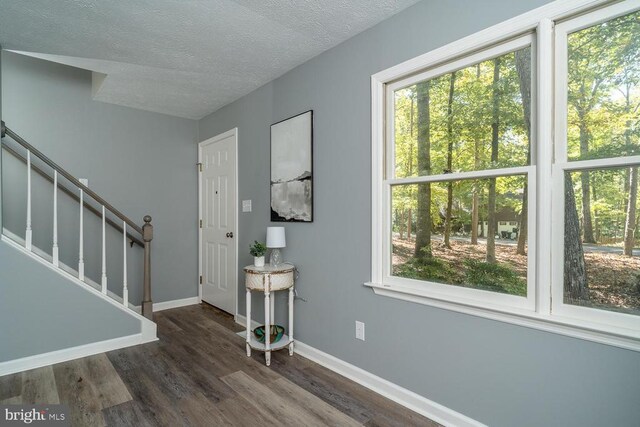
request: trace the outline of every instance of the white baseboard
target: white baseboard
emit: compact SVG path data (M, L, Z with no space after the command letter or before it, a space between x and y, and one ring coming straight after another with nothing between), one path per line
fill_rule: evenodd
M236 314L235 319L236 323L240 324L241 326L246 327L246 316L238 314ZM263 324L253 320L252 319L251 324L251 328L253 329L257 327L262 325Z
M199 304L199 300L197 296L193 297L190 297L182 299L161 302L157 303L153 303L153 311L156 312L176 308L192 305Z
M296 353L349 379L409 409L445 426L474 427L482 427L486 425L477 421L391 382L322 351L296 340L294 347ZM238 314L234 317L239 325L246 326L246 317ZM251 324L252 328L259 326L259 322L252 320Z
M0 363L0 376L16 373L76 359L140 344L156 341L155 331L152 333L141 333L83 345L59 350Z

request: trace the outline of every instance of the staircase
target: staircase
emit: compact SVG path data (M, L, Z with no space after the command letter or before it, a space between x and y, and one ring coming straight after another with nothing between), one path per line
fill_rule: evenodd
M156 340L156 325L152 320L150 253L153 230L150 216L145 216L143 226L138 225L52 160L30 144L1 122L2 154L11 156L23 163L26 180L26 202L24 208L26 226L23 237L3 227L1 239L3 243L51 270L51 274L56 274L83 290L83 298L88 291L91 297L111 306L110 316L123 316L136 319L139 323L139 332L107 345L93 345L85 352L74 350L68 357L59 355L58 349L53 363L94 353L96 349L112 349L120 342L122 347ZM51 248L41 248L34 245L33 228L33 179L35 173L50 184L53 196L51 210ZM59 233L59 197L62 193L66 197L65 202L72 201L77 204L78 222L77 227L78 245L77 264L69 265L60 260ZM121 234L122 259L121 264L122 277L111 277L107 268L107 236L107 232ZM0 353L0 375L37 367L52 362L52 358L45 355L30 355L22 361L4 361ZM142 249L141 263L135 267L142 267L142 295L129 295L129 277L131 273L126 260L138 254L132 253L135 245ZM85 249L87 245L98 244L101 255L100 276L98 280L93 280L85 274ZM87 222L86 214L93 215L100 221L101 237L99 243L85 237ZM64 232L68 232L68 218L64 218L67 226ZM37 286L47 286L43 282ZM17 327L13 332L19 334Z

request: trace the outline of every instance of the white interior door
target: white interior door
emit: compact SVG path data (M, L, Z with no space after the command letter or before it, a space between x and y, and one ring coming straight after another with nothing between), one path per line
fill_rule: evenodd
M231 314L236 314L237 282L237 195L236 187L237 177L237 128L199 143L199 159L201 166L199 182L200 204L200 265L201 285L200 294L202 300Z

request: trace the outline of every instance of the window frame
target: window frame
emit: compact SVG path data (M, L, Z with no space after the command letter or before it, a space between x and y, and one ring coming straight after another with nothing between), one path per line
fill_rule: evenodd
M568 127L568 98L566 89L568 82L568 36L573 33L628 14L638 10L639 6L636 2L620 2L603 9L595 10L557 24L555 28L555 73L556 87L563 89L555 91L555 149L552 175L555 188L564 188L565 172L574 172L582 170L640 166L640 156L622 156L589 160L569 160L567 139ZM637 329L640 324L640 315L633 315L584 306L571 305L564 302L564 228L565 199L563 191L555 191L552 214L554 219L552 223L553 231L552 253L558 254L553 258L552 269L552 312L558 315L583 321L610 325L614 331L618 329L624 333L640 337Z
M432 298L515 313L535 311L535 238L528 238L527 265L527 293L525 297L472 288L395 276L391 274L392 243L391 222L391 186L398 185L456 181L478 178L495 178L519 175L526 176L528 187L528 236L535 236L536 229L535 140L535 108L536 104L535 87L536 46L534 34L529 32L515 38L501 42L450 62L445 63L408 77L386 85L385 91L386 135L384 144L385 160L384 178L382 182L384 203L382 244L384 249L382 261L383 265L382 284L391 287L395 285L419 291ZM531 104L531 118L532 128L529 148L531 161L529 165L494 169L489 169L422 176L399 178L395 178L395 92L404 89L422 81L429 80L514 52L527 47L531 48L532 91Z
M565 169L572 170L605 164L600 160L556 162L558 145L553 146L558 134L557 115L561 107L555 107L559 91L554 92L554 84L559 85L557 78L557 32L554 28L587 16L602 16L601 21L614 13L621 15L640 9L640 0L629 0L613 4L606 0L565 0L553 2L375 74L371 78L372 150L372 212L371 281L364 283L378 295L404 300L513 324L633 350L640 351L640 320L637 316L583 307L566 307L562 302L563 280L558 281L558 266L557 247L563 236L564 223L557 218L565 212L555 208L564 205L564 192L550 190L562 181ZM534 79L532 83L532 115L531 164L526 166L530 187L529 221L536 229L529 231L529 258L535 257L534 268L528 268L528 274L534 274L533 292L528 278L528 304L524 308L512 305L512 301L495 301L497 293L475 289L462 288L473 293L471 298L451 292L455 286L434 284L447 287L448 292L440 293L437 288L426 289L423 281L407 279L388 281L390 245L390 185L402 183L405 179L386 178L392 159L385 144L393 121L387 116L389 99L387 89L410 86L407 82L423 80L425 75L435 77L435 71L449 65L463 63L467 59L490 51L499 45L504 45L534 31L536 41L532 43ZM465 178L488 176L487 172L500 176L504 169L497 169L411 178L419 182L449 181L463 174ZM621 159L605 159L608 166L640 165L640 155ZM492 302L478 296L484 293L490 294ZM626 321L620 322L614 319L621 316ZM595 25L591 20L585 27Z

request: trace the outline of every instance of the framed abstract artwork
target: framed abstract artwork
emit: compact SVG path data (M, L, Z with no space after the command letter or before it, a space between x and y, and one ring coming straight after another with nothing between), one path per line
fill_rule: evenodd
M313 222L313 214L313 109L271 125L271 169L270 183L271 221L278 222Z

